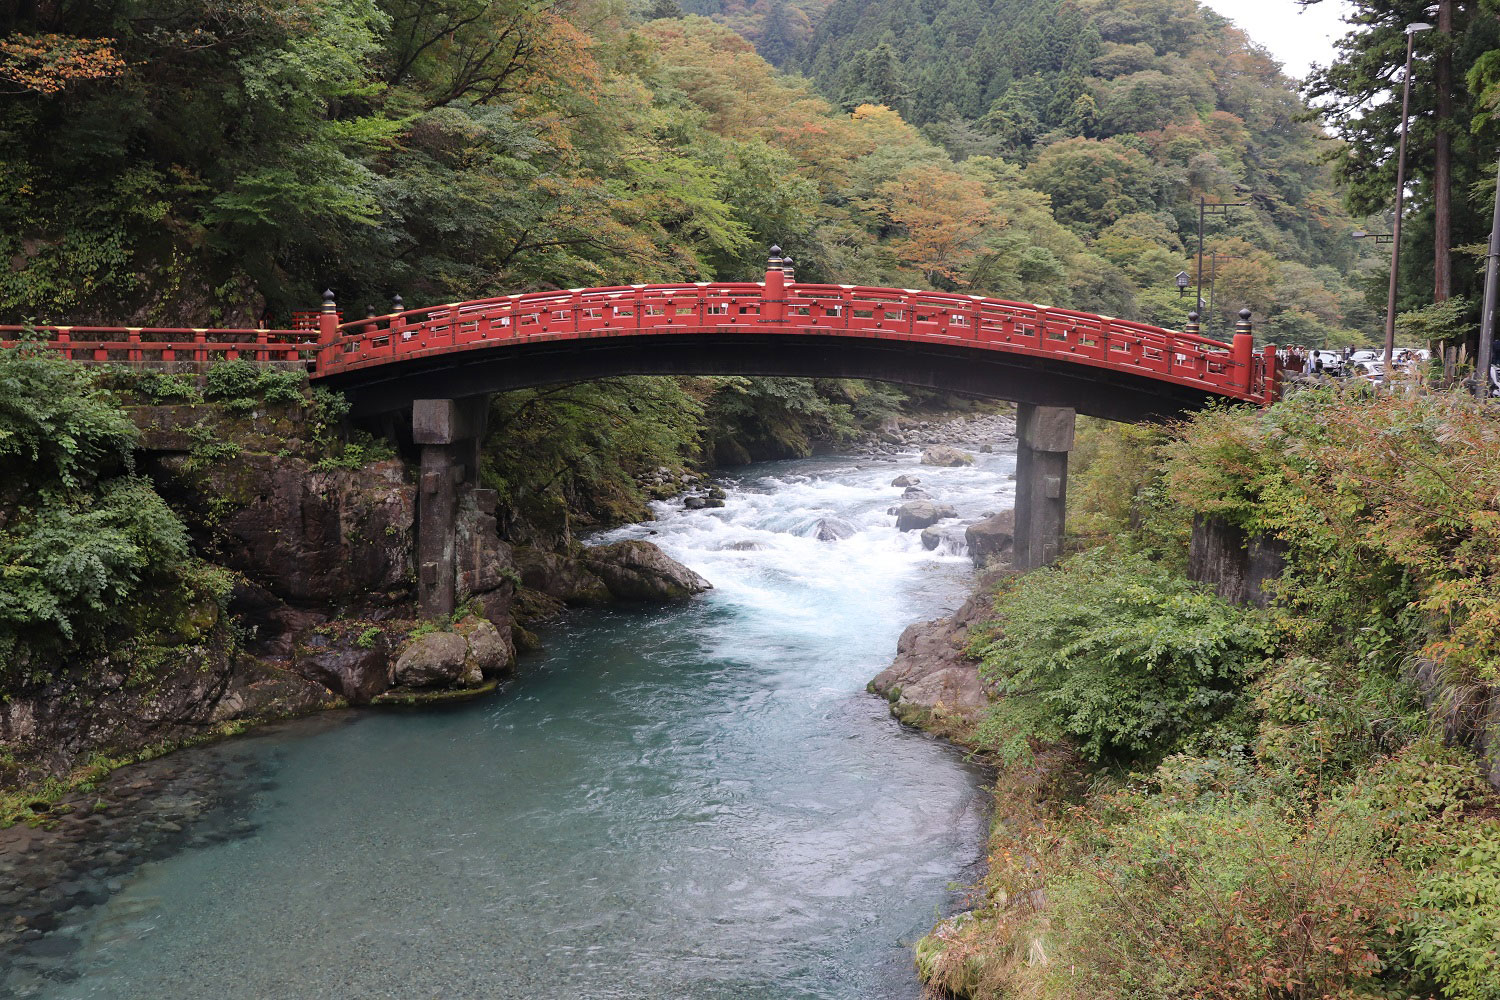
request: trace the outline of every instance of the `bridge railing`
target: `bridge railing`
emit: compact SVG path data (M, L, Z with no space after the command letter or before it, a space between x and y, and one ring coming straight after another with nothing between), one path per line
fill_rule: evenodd
M178 370L204 367L217 361L245 359L260 363L313 364L317 358L317 330L217 329L187 328L114 328L79 326L35 326L0 325L0 347L12 347L24 342L55 352L70 360L93 363L110 363Z
M320 377L401 361L522 342L661 334L752 333L763 335L814 334L958 345L1071 362L1132 373L1249 401L1268 402L1274 395L1274 355L1252 353L1248 331L1230 345L1193 334L1069 310L963 294L874 287L776 282L692 283L546 291L416 309L339 323L330 292L318 327L287 330L213 330L188 328L0 327L0 343L10 345L27 336L73 360L173 367L201 366L222 358L306 364Z
M353 371L393 361L522 342L664 333L824 334L974 346L1131 372L1259 402L1269 397L1265 358L1236 353L1231 345L1195 335L1092 314L976 296L887 288L797 283L771 298L762 283L707 283L613 287L524 294L413 310L343 323L319 363L319 374Z

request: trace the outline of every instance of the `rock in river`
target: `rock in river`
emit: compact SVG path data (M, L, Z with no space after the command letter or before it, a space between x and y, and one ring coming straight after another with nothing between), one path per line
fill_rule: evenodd
M611 591L600 578L579 560L563 554L528 548L516 548L515 557L523 585L571 605L595 605L608 603L611 599Z
M939 445L928 449L921 454L921 463L927 465L953 467L972 465L975 460L973 456L954 447L943 445Z
M930 500L917 500L912 502L903 504L898 508L896 513L898 530L904 532L927 528L943 519L957 516L956 510L948 505L935 503Z
M812 536L821 541L837 541L851 537L855 532L853 526L840 518L824 517L819 519L813 524Z
M435 631L419 636L408 645L396 662L394 680L399 685L416 688L456 686L461 681L466 681L466 663L469 645L464 636L454 632Z
M1005 510L967 527L965 534L968 550L975 566L981 568L991 561L1007 561L1013 548L1015 519L1013 510Z
M377 632L363 645L351 637L332 637L314 632L307 635L295 648L294 668L299 675L322 684L354 705L366 704L389 687L390 659L390 645L384 634Z
M653 543L639 540L629 540L586 549L582 559L591 571L601 579L615 599L623 601L655 601L681 599L711 589L712 584L694 571L672 559Z

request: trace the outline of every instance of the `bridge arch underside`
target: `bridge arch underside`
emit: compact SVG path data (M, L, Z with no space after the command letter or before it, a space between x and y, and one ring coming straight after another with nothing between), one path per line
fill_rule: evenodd
M354 416L370 416L406 409L417 399L459 399L488 393L626 375L749 375L864 379L1051 407L1067 407L1086 415L1127 422L1170 420L1200 408L1216 397L1212 392L1152 377L1070 361L953 344L791 333L785 334L643 335L540 341L431 355L329 375L318 383L344 391L351 399Z

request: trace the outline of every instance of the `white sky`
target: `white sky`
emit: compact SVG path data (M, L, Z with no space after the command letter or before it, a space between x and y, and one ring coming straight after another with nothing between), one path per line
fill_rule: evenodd
M1287 74L1302 80L1312 64L1327 65L1332 61L1335 41L1350 30L1340 19L1352 6L1343 0L1325 0L1305 9L1293 0L1201 0L1205 5L1237 23L1257 43L1265 47L1282 63Z

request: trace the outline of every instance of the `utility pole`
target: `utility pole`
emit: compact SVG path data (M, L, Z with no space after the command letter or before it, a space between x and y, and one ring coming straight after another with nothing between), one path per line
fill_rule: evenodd
M1496 198L1488 251L1478 354L1475 365L1475 393L1482 400L1488 399L1490 384L1490 369L1497 310L1500 306L1496 299L1500 297L1500 165L1497 166Z
M1204 308L1203 289L1204 255L1205 251L1205 225L1206 217L1212 215L1227 218L1229 209L1248 206L1250 202L1238 203L1208 203L1205 197L1200 196L1200 211L1198 227L1197 298L1197 307L1201 312Z
M1433 28L1430 24L1416 22L1407 25L1405 32L1408 40L1404 76L1401 127L1400 131L1395 209L1384 350L1384 373L1388 385L1392 378L1400 248L1404 199L1406 157L1411 87L1411 76L1415 34Z
M1434 237L1435 268L1434 301L1441 304L1452 296L1452 137L1454 109L1453 50L1455 0L1438 0L1437 29L1439 33L1434 60L1435 122L1433 173Z

